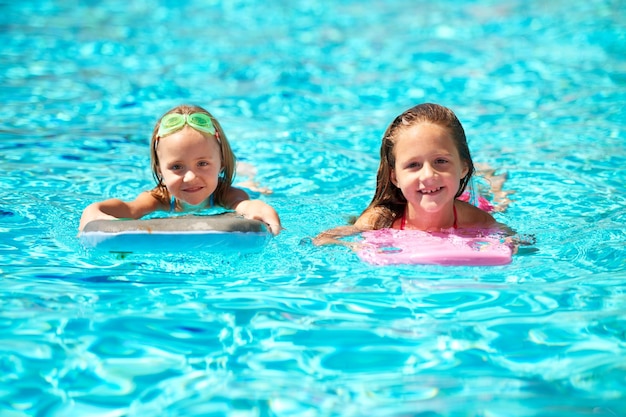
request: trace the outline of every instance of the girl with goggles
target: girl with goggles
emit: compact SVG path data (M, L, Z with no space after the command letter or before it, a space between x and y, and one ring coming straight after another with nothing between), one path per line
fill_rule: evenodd
M170 110L158 121L153 131L150 148L151 152L151 166L156 185L152 190L142 192L135 200L127 202L117 199L110 199L94 203L84 209L80 222L79 231L91 220L125 218L138 219L155 211L191 212L217 206L232 210L247 218L263 221L274 235L278 234L282 228L278 214L272 207L260 200L251 200L245 191L232 185L235 173L236 160L225 134L217 120L207 111L200 106L181 105Z

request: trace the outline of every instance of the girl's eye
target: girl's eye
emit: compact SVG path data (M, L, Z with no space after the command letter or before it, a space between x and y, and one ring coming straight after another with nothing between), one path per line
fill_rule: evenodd
M205 161L200 161L199 163L198 161L198 166L204 167L209 165L209 162Z
M412 162L407 165L407 168L419 168L420 166L420 164L416 162Z
M169 168L173 171L177 171L182 169L183 168L182 165L180 165L176 164L178 165L173 165Z
M437 159L436 162L438 164L445 164L449 161L445 159Z

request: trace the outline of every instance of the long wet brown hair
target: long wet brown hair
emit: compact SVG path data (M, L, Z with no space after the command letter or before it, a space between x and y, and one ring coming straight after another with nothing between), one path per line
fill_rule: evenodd
M371 202L364 212L371 209L375 209L379 215L372 227L376 229L391 227L393 221L404 213L407 201L400 189L391 182L391 173L396 161L394 150L397 139L398 133L416 124L425 122L438 125L448 130L455 144L461 159L467 164L468 172L466 176L461 179L458 190L455 197L459 197L463 193L475 170L463 127L454 113L449 109L440 105L429 103L425 103L412 107L395 118L385 131L380 150L380 164L378 169L375 194Z
M155 188L151 190L151 194L163 204L169 206L170 202L171 196L165 185L160 172L157 151L158 142L160 138L157 134L162 118L168 114L175 113L184 114L203 113L209 116L215 128L219 142L221 153L222 168L216 189L213 194L213 200L215 205L223 206L228 189L231 187L234 179L236 166L236 159L225 134L219 122L206 110L200 106L190 105L181 105L171 109L162 116L156 124L152 134L150 147L151 151L151 167L154 178L157 184ZM204 136L208 133L201 132Z

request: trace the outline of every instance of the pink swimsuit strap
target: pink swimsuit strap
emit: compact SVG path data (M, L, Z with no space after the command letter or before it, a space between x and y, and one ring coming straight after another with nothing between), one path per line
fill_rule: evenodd
M453 211L454 217L453 228L456 229L458 228L457 221L457 211L455 205L453 205Z
M453 228L456 229L458 228L457 221L457 211L455 206L453 204L453 211L454 217ZM406 208L401 219L401 225L400 230L404 230L405 229L406 221Z

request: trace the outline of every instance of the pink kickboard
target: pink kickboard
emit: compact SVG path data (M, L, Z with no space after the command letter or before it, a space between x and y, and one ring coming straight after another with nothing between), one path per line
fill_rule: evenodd
M492 266L509 264L512 260L512 252L511 247L501 241L500 237L477 231L471 234L465 231L463 235L456 233L435 233L411 230L380 229L382 230L368 231L363 233L362 247L358 250L358 255L363 261L376 265L415 264L426 264L466 266Z

